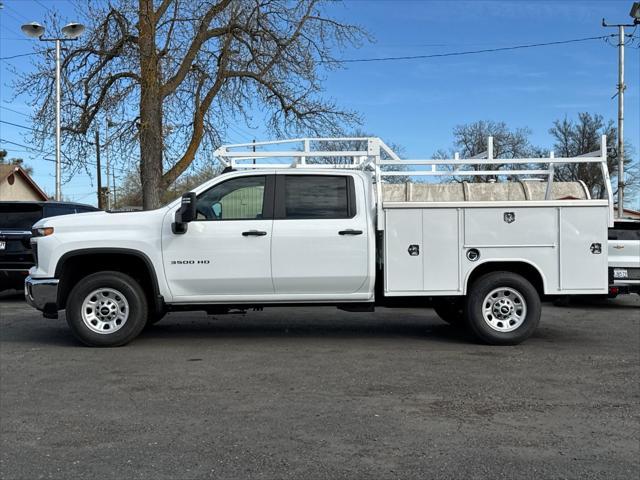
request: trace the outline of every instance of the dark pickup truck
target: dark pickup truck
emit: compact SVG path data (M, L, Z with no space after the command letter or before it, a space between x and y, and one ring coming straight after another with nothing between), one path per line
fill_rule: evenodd
M43 201L0 201L0 291L11 289L22 289L24 280L28 274L28 270L35 264L30 242L32 234L32 225L42 218L93 211L99 210L89 205L69 202Z

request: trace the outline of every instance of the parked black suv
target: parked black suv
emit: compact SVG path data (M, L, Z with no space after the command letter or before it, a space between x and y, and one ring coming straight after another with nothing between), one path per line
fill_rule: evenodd
M30 243L32 225L42 218L70 214L95 211L99 209L89 205L67 202L45 201L0 201L0 291L8 289L21 289L29 269L35 264Z

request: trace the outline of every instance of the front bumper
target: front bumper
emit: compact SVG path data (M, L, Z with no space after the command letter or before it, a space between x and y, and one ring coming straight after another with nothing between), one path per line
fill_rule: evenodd
M29 276L25 279L24 285L25 295L27 303L38 310L42 311L44 316L48 318L56 318L58 310L57 296L58 292L58 286L59 280L50 278L37 279Z

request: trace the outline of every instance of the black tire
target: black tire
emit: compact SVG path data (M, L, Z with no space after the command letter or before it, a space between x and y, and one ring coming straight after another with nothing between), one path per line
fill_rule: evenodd
M85 277L74 286L69 295L66 305L66 321L74 334L84 345L99 347L115 347L125 345L139 335L147 323L148 309L147 300L143 290L137 281L125 274L114 271L103 271ZM127 314L121 325L116 325L117 319L112 321L108 320L102 323L97 320L94 329L104 325L103 333L99 333L91 329L83 319L83 304L90 294L104 288L104 292L99 293L102 297L95 296L96 300L93 307L87 309L87 311L100 310L100 298L106 298L108 304L110 295L112 299L111 306L116 309L118 302L127 302L127 307L121 310ZM113 326L114 331L110 334L106 327L107 322ZM91 318L98 318L95 314ZM86 322L91 323L89 318Z
M443 320L453 326L460 327L465 326L465 316L464 307L465 305L463 299L458 297L441 297L433 299L432 307L438 316Z
M466 321L472 333L483 343L494 345L517 345L531 336L539 324L541 312L541 303L539 294L530 282L520 275L509 272L493 272L484 275L476 280L471 286L466 300ZM503 288L503 292L495 293L489 299L490 293ZM486 321L483 311L486 307L488 311ZM499 316L492 315L497 311Z

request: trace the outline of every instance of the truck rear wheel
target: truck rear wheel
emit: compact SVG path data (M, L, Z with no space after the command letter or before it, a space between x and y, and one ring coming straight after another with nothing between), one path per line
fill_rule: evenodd
M83 343L90 346L105 347L113 347L125 345L138 336L145 326L147 321L148 309L146 297L140 285L131 277L123 273L112 271L105 271L89 275L76 284L70 292L66 306L66 320L74 335Z
M467 297L466 310L466 319L472 333L482 342L494 345L513 345L518 344L530 337L537 327L539 323L541 311L541 303L538 293L531 283L521 276L510 272L493 272L483 275L474 282Z

